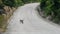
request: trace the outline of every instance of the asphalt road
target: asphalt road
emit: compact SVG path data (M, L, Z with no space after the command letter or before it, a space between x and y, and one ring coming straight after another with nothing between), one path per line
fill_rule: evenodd
M14 13L8 22L9 22L8 28L6 32L3 34L60 34L60 27L56 26L52 24L49 24L51 23L45 20L40 16L39 15L37 11L36 12L36 7L40 4L38 3L32 3L30 4L25 4L25 5L18 8ZM23 20L23 24L22 24L20 20Z

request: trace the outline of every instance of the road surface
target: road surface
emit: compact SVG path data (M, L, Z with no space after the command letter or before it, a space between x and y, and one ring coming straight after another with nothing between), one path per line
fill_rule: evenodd
M51 22L46 21L40 16L39 15L37 11L36 12L36 7L40 4L38 3L33 3L29 4L25 4L25 5L20 7L16 10L12 16L9 21L9 24L7 28L8 28L6 32L3 34L60 34L60 27L56 26L52 24L49 23ZM23 20L23 24L19 21L22 20Z

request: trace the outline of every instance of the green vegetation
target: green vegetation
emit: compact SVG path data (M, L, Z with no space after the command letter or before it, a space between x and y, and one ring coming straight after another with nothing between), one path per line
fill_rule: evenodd
M41 0L41 5L40 6L42 11L43 11L45 16L48 17L46 16L51 16L52 21L58 24L60 24L60 0Z
M7 23L4 22L6 22L3 15L0 15L0 31L4 32L6 29L7 24L6 26Z
M41 0L0 0L0 5L7 6L13 7L17 7L22 5L26 3L38 2Z
M3 22L3 18L4 18L1 14L0 17L0 27L1 29Z

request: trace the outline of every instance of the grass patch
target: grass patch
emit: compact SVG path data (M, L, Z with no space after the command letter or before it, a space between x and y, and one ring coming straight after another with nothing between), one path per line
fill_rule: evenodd
M4 16L2 15L0 15L0 28L2 28L3 24Z
M4 18L4 15L0 15L0 31L3 32L6 30L6 26L7 24Z

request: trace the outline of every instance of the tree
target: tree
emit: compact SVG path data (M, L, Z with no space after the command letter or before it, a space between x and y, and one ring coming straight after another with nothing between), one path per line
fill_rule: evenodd
M42 11L43 9L44 15L49 16L49 15L52 16L52 21L53 21L59 24L60 23L59 19L60 21L60 0L41 0L41 2L40 7Z
M15 4L17 7L23 5L24 3L20 0L15 0Z
M3 4L4 4L11 7L15 6L15 0L2 0Z

